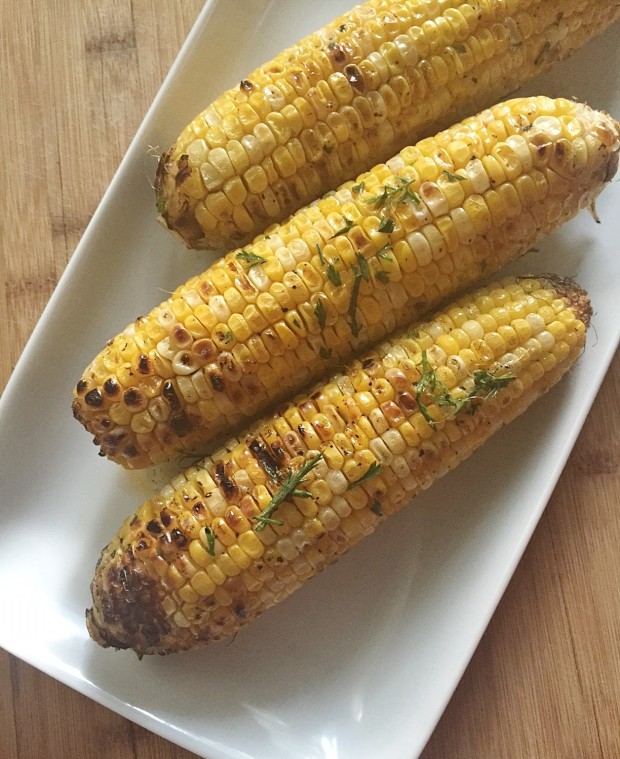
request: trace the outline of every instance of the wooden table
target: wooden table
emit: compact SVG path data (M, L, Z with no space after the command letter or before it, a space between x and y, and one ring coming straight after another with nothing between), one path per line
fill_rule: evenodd
M619 435L620 360L616 359L535 535L465 675L423 755L423 759L615 759L620 757L620 598ZM99 0L95 3L76 3L69 0L4 1L2 5L0 54L3 85L0 125L3 187L0 266L4 286L0 294L0 387L4 387L27 339L144 114L202 4L201 0L164 3L148 0ZM78 694L0 650L0 756L9 759L78 757L82 759L189 759L191 755Z

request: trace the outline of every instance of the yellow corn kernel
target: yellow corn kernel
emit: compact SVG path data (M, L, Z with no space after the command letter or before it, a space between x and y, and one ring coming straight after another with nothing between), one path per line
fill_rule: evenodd
M257 559L264 554L265 547L253 531L249 531L244 533L239 536L238 541L240 547L247 555L253 559Z
M229 526L224 518L220 517L213 521L211 528L216 538L225 546L232 546L236 541L236 536L233 530Z

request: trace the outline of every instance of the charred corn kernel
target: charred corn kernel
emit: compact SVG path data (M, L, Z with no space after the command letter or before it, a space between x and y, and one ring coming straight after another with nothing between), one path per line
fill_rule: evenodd
M132 647L140 653L165 653L201 646L230 634L284 597L373 529L379 517L388 516L477 448L487 437L526 408L562 376L582 352L590 310L586 294L571 281L550 276L537 279L508 279L463 296L442 312L379 345L373 353L352 362L346 371L263 419L163 488L160 495L142 505L103 552L93 580L93 607L87 614L89 632L102 646ZM333 413L328 417L335 430L333 439L310 446L300 437L289 454L285 440L293 422L327 414L327 408L337 408L338 393L358 401L353 382L364 373L375 386L389 385L396 399L384 402L387 409L399 402L400 420L386 427L382 407L362 408L354 424ZM502 335L493 329L497 320L488 313L499 307L538 316L548 308L546 300L528 294L545 286L563 306L549 323L541 316L536 337L531 337L525 317ZM245 515L237 489L252 481L247 471L251 463L264 469L264 484L253 485L251 499L261 510ZM437 363L447 358L445 337L466 329L475 336L472 346L449 356L450 366ZM496 355L477 352L476 343L495 346ZM408 335L427 335L426 349ZM165 534L169 540L146 541L143 536ZM358 448L350 440L357 436Z
M229 527L224 518L220 517L213 521L211 528L214 534L221 543L225 546L233 545L236 541L235 532Z
M207 444L231 425L237 425L314 379L329 360L340 362L394 330L484 274L489 276L595 197L616 168L620 136L613 119L575 102L538 97L504 102L408 149L297 214L251 244L228 255L178 289L171 298L113 339L88 367L75 388L73 411L94 436L103 454L129 468L144 467ZM527 320L536 336L540 320L545 325L556 319L556 309L547 298L541 312L533 289L527 302L509 307L493 292L483 296L484 321L478 323L471 305L458 316L458 332L442 329L443 337L422 333L416 338L420 349L441 350L446 358L470 347L483 361L488 353L508 347L499 326ZM569 118L580 138L590 146L586 165L564 165L562 196L551 196L548 179L559 142L547 119ZM499 184L479 195L485 170L490 188L494 179L485 167L485 157L499 164L499 156L521 180L529 175L539 188L534 199L518 195L503 169ZM364 413L396 398L382 378L375 388L356 386L355 406ZM312 418L303 423L305 445L315 448L331 437L331 419L314 427ZM463 144L469 145L479 162L475 182L464 159ZM551 222L545 208L561 199L561 216ZM186 326L193 317L205 328L198 338ZM483 202L493 225L478 223ZM448 196L454 187L463 196L455 207ZM497 333L483 343L472 343L490 332ZM302 419L290 425L298 435ZM406 260L410 271L400 278Z
M409 142L432 133L437 125L456 121L476 103L481 107L512 91L599 33L620 15L616 1L603 8L586 0L577 7L568 0L538 0L534 9L528 0L500 4L488 13L482 6L409 0L396 4L369 0L305 38L248 75L235 88L223 93L183 131L174 145L161 157L154 181L159 219L191 247L223 247L250 241L272 219L287 217L301 206L367 168L371 160L385 161ZM436 182L444 171L466 177L478 194L513 180L519 203L533 202L533 183L522 173L531 169L533 159L526 147L529 110L523 107L509 124L496 117L487 118L484 131L473 141L462 135L442 145L438 162L409 148L407 156L422 181ZM540 115L535 124L545 140L564 140L568 149L554 157L554 165L583 165L588 159L588 145L573 114L558 109ZM446 200L454 206L462 204L463 182L444 180ZM496 204L501 191L488 197L488 210L495 219L510 209Z

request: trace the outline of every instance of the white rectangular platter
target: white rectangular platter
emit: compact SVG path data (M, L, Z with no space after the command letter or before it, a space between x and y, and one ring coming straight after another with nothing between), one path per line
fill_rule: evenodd
M97 456L88 436L71 418L71 391L82 370L103 343L209 260L210 254L189 254L154 221L154 199L144 171L150 146L167 147L186 123L219 92L245 76L253 67L350 6L348 0L208 0L29 342L0 403L0 514L5 538L0 556L0 585L3 593L0 645L54 677L159 734L208 759L412 759L420 754L463 672L538 521L609 365L620 336L619 292L620 183L614 181L598 203L601 226L585 212L511 269L574 276L590 293L596 310L588 346L577 368L552 393L477 454L380 529L344 559L238 635L231 644L182 655L138 661L132 653L100 650L87 636L83 611L89 604L89 584L97 556L122 521L154 487L147 474L125 472ZM573 96L620 115L618 26L526 88L525 93Z

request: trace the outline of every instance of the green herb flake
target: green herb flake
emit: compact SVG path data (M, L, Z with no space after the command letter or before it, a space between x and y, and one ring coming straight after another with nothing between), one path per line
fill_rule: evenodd
M326 272L329 279L335 286L341 286L342 282L340 274L338 270L330 263L327 267Z
M324 360L328 360L331 359L332 355L332 350L323 346L320 347L319 354L320 358Z
M207 546L203 546L206 552L213 558L215 558L215 536L213 532L209 526L205 526L204 531L207 542Z
M416 401L420 412L429 425L433 430L436 428L435 421L430 414L426 401L422 399L429 397L437 403L441 397L445 402L447 397L451 397L448 389L440 381L436 374L434 367L429 362L426 350L422 351L421 365L422 369L421 375L416 384Z
M444 170L441 174L445 175L450 182L455 182L466 181L467 177Z
M242 262L247 265L247 270L258 264L265 263L267 259L266 259L261 256L245 250L241 250L236 254L236 258Z
M293 317L291 320L293 324L296 328L301 330L302 329L302 325L298 318Z
M420 204L420 199L416 193L411 189L411 185L414 184L414 180L409 180L404 177L394 177L394 184L385 184L381 193L368 199L366 202L375 208L387 210L396 205L406 200L410 200L417 204Z
M365 185L364 181L361 181L360 183L353 185L351 189L353 193L360 195L365 189Z
M362 254L358 252L356 256L358 263L361 277L367 282L370 281L370 274L369 267L368 263L366 259Z
M332 239L342 235L346 234L355 226L355 222L345 217L344 216L345 226L340 229L332 235L330 239Z
M356 311L359 292L362 277L358 266L353 266L353 286L348 308L348 319L352 334L355 338L359 333L360 327L357 321Z
M387 217L383 217L379 225L378 230L380 232L386 233L390 233L394 231L395 227L393 220Z
M326 261L322 250L319 244L316 244L316 247L320 262L323 267L326 263Z
M499 391L516 379L515 375L510 373L499 375L492 374L484 370L477 370L473 372L474 382L474 386L467 396L471 400L488 400L496 396Z
M392 245L388 244L382 247L377 253L376 256L384 260L391 261L393 256L387 251L392 250Z
M389 272L388 272L384 270L380 270L375 273L375 278L383 284L386 285L390 282L390 277Z
M319 299L316 303L314 308L314 312L320 327L322 330L325 326L326 322L326 313L325 308L323 302Z
M228 330L224 335L223 337L223 341L226 345L232 342L234 337L232 331Z
M306 460L300 469L296 472L289 470L286 475L279 490L274 494L266 508L259 514L252 518L259 523L255 527L256 532L263 530L267 524L272 524L280 526L284 524L282 520L274 519L272 515L276 510L289 496L301 498L312 498L312 494L308 491L299 487L306 481L306 477L312 469L314 469L323 458L323 454L321 453L309 460Z
M347 489L350 490L356 487L381 474L382 470L382 466L376 461L371 463L367 471L357 480L349 484Z

